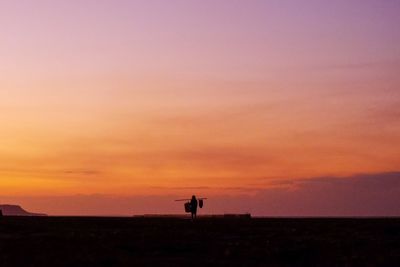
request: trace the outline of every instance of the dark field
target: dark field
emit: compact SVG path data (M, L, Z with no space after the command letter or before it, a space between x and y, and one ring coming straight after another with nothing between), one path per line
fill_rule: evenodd
M247 219L201 218L193 224L190 220L175 218L106 218L76 217L2 217L0 221L0 266L123 266L146 265L229 265L250 266L254 265L271 266L400 266L400 219L283 219L279 218L269 219Z

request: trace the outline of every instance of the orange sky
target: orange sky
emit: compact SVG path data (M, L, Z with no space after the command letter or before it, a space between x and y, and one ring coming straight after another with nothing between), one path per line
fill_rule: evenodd
M398 171L400 164L400 41L398 13L400 6L394 2L367 1L341 1L331 4L303 1L255 1L252 5L239 1L204 2L190 1L106 1L95 2L43 1L31 2L5 1L0 4L0 181L1 195L10 197L29 196L35 197L103 194L119 196L145 195L191 195L193 191L212 196L248 194L273 188L281 181L325 176L346 177L361 173L380 173ZM46 204L36 207L46 212Z

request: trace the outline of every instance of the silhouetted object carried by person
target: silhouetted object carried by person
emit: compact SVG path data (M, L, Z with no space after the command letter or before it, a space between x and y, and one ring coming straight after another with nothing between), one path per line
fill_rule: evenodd
M186 213L191 213L191 217L193 221L197 216L197 209L198 207L203 208L204 204L203 200L208 199L206 198L196 198L196 197L194 194L191 199L179 199L174 201L186 201L185 205L184 203L184 208Z

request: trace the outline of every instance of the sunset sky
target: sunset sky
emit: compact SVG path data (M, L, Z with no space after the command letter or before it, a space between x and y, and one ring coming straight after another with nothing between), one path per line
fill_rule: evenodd
M257 215L400 215L400 84L400 1L394 0L269 0L201 0L62 1L46 0L0 0L0 203L22 204L25 209L57 215L167 213L182 213L181 205L173 202L174 198L189 197L193 194L211 197L203 213L251 212Z

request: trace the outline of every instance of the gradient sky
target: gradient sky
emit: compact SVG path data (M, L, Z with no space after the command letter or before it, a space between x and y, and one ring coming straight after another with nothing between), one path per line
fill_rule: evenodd
M400 0L339 0L335 1L297 0L246 1L232 0L106 1L0 0L0 202L22 203L27 209L54 214L115 214L180 212L169 199L189 196L194 193L214 198L210 212L253 212L259 215L400 215L400 208L388 204L385 195L393 187L400 192L400 128ZM351 209L335 209L355 200L350 197L358 194L360 187L366 199L375 201L366 208L361 200ZM316 205L326 193L330 204L326 207ZM371 183L372 176L381 186L359 186ZM389 200L400 201L399 193Z

